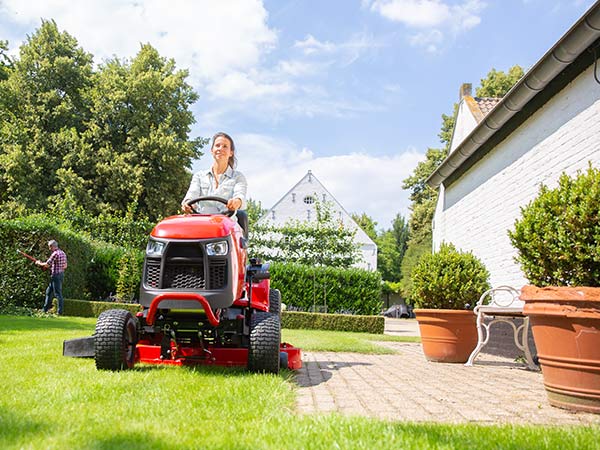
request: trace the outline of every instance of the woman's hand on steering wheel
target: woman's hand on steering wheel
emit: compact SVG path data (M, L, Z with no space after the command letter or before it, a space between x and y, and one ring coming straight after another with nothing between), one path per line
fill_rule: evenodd
M237 209L231 209L229 205L231 202L233 206L238 203L241 207L241 200L236 198L228 200L220 197L208 196L199 197L185 201L182 205L182 208L185 214L190 214L194 212L192 205L198 202L203 201L213 201L221 203L227 206L229 210L221 211L218 213L231 217L236 213Z

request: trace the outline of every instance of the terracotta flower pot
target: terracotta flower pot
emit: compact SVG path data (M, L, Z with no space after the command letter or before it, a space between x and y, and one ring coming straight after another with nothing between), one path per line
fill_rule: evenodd
M452 363L462 363L466 362L477 343L478 338L476 324L476 317L472 310L415 309L416 318L419 324L421 342L426 359L430 361Z
M549 401L551 405L567 409L600 413L600 288L572 287L552 287L540 288L533 286L524 286L520 298L525 301L524 314L530 317L530 321Z

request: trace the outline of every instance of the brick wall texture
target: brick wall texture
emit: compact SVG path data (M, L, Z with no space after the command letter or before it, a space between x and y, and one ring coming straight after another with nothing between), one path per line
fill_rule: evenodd
M519 288L528 283L515 261L516 251L511 245L507 232L520 215L520 208L529 202L537 195L541 183L554 188L561 173L574 174L579 170L585 170L590 162L596 167L600 167L600 87L593 79L592 68L589 68L557 94L510 135L469 170L458 180L441 190L440 200L434 220L434 248L438 248L441 242L453 242L459 249L471 251L482 260L490 272L492 286L507 285Z

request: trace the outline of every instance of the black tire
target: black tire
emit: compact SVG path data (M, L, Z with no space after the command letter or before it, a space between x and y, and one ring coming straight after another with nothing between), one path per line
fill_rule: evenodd
M101 312L97 322L94 337L96 368L100 370L110 370L115 371L129 369L134 366L135 354L135 349L137 341L137 332L136 321L129 311L118 309L114 309Z
M269 312L277 315L281 318L281 292L277 289L269 289Z
M251 322L249 350L248 353L248 370L255 372L261 372L278 374L280 366L280 353L279 355L281 334L280 321L278 315L267 312L258 311L253 314Z

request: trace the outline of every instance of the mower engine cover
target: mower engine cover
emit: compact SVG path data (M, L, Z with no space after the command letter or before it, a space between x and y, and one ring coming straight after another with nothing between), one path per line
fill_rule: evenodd
M140 291L140 303L147 309L158 295L172 292L188 292L200 294L207 299L212 309L226 308L231 306L235 300L241 298L245 280L246 242L243 231L236 221L224 215L192 215L168 217L156 225L152 231L147 245ZM199 305L195 302L168 299L161 302L160 308L175 309L198 309Z

